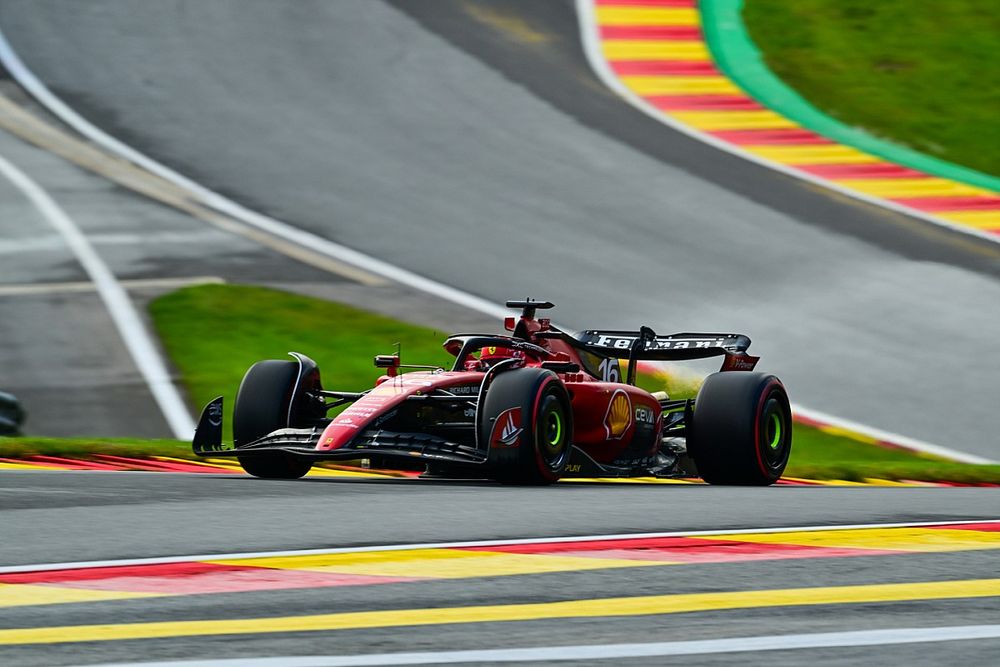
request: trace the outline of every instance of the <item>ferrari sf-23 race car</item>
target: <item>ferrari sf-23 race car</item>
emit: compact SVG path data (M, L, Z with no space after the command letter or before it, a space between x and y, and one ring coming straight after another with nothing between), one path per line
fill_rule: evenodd
M550 302L508 301L506 307L522 309L520 318L506 317L505 328L511 335L457 334L444 340L444 348L456 358L451 368L402 365L399 354L375 356L374 364L385 371L370 390L358 392L324 390L316 363L301 353L290 353L294 361L264 360L249 368L237 392L233 414L233 447L222 444L223 399L215 398L203 410L193 441L194 453L206 457L235 456L245 471L259 478L293 479L305 475L317 460L367 460L373 468L423 469L427 476L488 479L515 484L549 484L563 477L697 476L712 484L769 485L781 477L791 450L791 412L785 389L776 376L752 372L759 358L746 354L751 339L741 334L693 333L658 335L645 326L636 331L563 331L535 312L554 307ZM723 356L721 371L707 376L695 399L672 400L663 392L651 393L635 385L637 363L646 360L686 360ZM331 418L329 411L348 406ZM623 378L621 360L628 361Z

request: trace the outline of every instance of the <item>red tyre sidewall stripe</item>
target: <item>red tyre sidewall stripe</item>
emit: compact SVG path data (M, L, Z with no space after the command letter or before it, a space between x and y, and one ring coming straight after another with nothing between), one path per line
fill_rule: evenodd
M533 437L532 444L537 465L544 476L548 479L552 480L556 479L542 457L537 441L537 420L540 401L546 387L553 382L558 382L558 378L549 376L537 390L532 411L532 421L531 419Z
M779 386L783 387L778 379L773 379L768 382L755 410L754 423L754 450L759 468L764 475L769 478L771 470L764 463L761 451L761 441L759 437L761 426L760 422L761 412L763 406L769 398L773 388Z

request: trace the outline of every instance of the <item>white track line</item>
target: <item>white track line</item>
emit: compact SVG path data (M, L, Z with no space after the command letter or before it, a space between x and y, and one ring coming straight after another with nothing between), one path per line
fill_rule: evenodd
M933 455L958 462L973 464L993 464L994 460L984 457L959 451L949 448L890 432L818 411L793 403L791 407L794 414L826 425L840 428L862 434L904 449Z
M1000 518L921 522L796 526L772 528L748 528L719 530L685 531L557 537L545 537L510 539L385 545L335 548L191 555L145 558L39 564L0 567L0 574L55 570L152 565L191 562L210 560L228 560L262 558L278 558L366 552L378 552L475 547L489 547L546 543L569 543L593 541L646 539L674 537L697 537L748 534L769 534L795 532L811 532L845 530L907 528L1000 522Z
M42 188L12 163L0 156L0 172L23 193L62 236L94 284L124 342L172 431L177 438L187 439L193 435L194 423L170 376L153 340L124 289L74 222Z
M55 95L25 66L0 29L0 61L17 81L24 88L51 112L82 135L111 152L191 192L207 206L252 226L309 249L479 312L501 319L509 314L508 310L492 302L424 277L351 249L309 232L251 210L209 189L174 171L105 133L85 119Z
M51 283L0 284L0 296L28 296L61 293L81 293L92 292L96 290L96 286L89 282L55 282ZM210 276L186 278L163 278L122 280L118 282L126 289L136 290L149 289L176 289L189 286L211 284L226 284L222 277Z
M751 153L684 124L668 116L627 87L614 73L603 56L593 4L593 0L575 0L580 21L580 33L585 52L591 68L602 82L633 106L645 114L681 133L710 145L718 149L768 168L863 202L881 207L943 227L995 243L1000 243L1000 237L986 232L961 225L894 202L850 189L827 180Z
M19 84L52 113L85 137L109 151L189 191L205 205L254 227L311 250L445 300L501 320L509 314L508 310L490 301L430 279L333 242L327 239L251 210L195 182L115 139L82 117L48 89L20 59L0 29L0 61ZM584 49L592 66L602 81L636 107L678 131L781 172L831 188L829 183L761 158L735 150L729 145L666 118L660 112L630 91L612 74L601 54L595 32L586 26L594 26L592 7L588 0L577 0ZM992 463L989 459L884 431L846 420L824 415L823 421L910 449L930 453L960 462L973 463ZM925 216L917 212L844 189L844 194L920 217L965 232L970 230ZM793 404L793 411L818 419L823 413Z
M368 654L341 656L319 656L252 658L150 662L109 663L95 667L268 667L368 667L397 665L463 664L581 661L652 657L683 656L827 648L845 648L994 639L1000 638L1000 625L975 625L920 628L898 628L875 630L725 638L667 642L553 646L452 651Z
M816 422L823 426L834 427L857 433L907 450L924 453L959 462L973 464L991 464L995 461L980 456L959 451L887 431L815 410L795 403L790 403L794 417L801 417L809 421ZM652 362L640 361L638 369L654 373L666 373L699 382L704 379L704 374L674 367L668 370L664 368L661 362Z
M678 132L712 146L717 149L787 175L859 200L996 243L1000 243L1000 237L963 226L887 200L861 193L788 166L758 156L684 124L668 116L627 87L611 69L603 55L594 10L593 0L576 0L581 39L587 59L593 71L604 84L638 110ZM930 443L837 417L793 403L793 412L807 418L850 430L912 450L927 453L965 463L980 464L995 463L990 459Z

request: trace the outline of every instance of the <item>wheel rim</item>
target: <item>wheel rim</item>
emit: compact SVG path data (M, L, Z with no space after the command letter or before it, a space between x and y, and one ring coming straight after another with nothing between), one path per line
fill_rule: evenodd
M782 430L781 417L777 412L772 412L769 419L767 432L769 440L769 447L772 449L777 449L781 443Z
M567 427L563 404L556 396L549 395L543 402L539 423L538 439L541 445L538 449L544 463L550 470L556 470L560 468L567 453Z
M558 447L562 439L563 425L561 414L557 411L552 410L546 417L546 433L547 445L551 448Z
M786 409L777 398L770 398L765 404L762 414L760 418L762 426L759 446L768 467L775 470L783 467L788 458L790 433L787 423Z

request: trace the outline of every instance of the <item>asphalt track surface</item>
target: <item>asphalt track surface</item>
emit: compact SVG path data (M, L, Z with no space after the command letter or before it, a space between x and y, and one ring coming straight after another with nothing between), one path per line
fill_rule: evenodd
M148 473L0 472L0 496L5 539L0 544L0 565L161 556L465 540L686 530L749 529L795 525L839 525L880 521L988 520L1000 515L1000 501L994 489L777 487L766 489L733 489L698 486L566 485L544 489L514 489L478 482L352 481L317 478L294 482L265 482L244 477ZM267 591L21 607L0 610L4 629L204 619L287 617L359 610L451 607L486 604L515 604L637 595L962 580L995 577L998 550L879 557L707 564L670 568L615 569L326 589ZM996 597L803 608L792 607L622 618L566 619L231 636L174 638L0 647L0 661L13 665L52 665L191 658L318 655L641 642L992 623L997 619ZM970 664L985 664L1000 648L1000 641L984 641L698 656L698 664L721 664L736 660L798 665L805 657L818 664L879 663L935 664L957 654ZM635 664L678 664L659 656Z
M570 2L402 3L355 2L278 4L263 2L64 3L15 1L0 3L0 24L23 59L53 90L94 123L177 170L249 206L406 268L496 301L529 294L557 301L557 319L576 328L650 325L659 330L736 330L751 334L764 369L781 375L795 401L833 414L961 450L997 457L1000 426L1000 358L988 352L987 337L1000 323L1000 249L832 194L718 152L642 116L606 91L591 75L580 49L575 15Z
M27 432L35 435L72 436L165 437L172 435L99 297L63 239L30 202L5 179L0 179L0 314L0 364L2 389L15 394L28 411ZM324 284L328 295L346 281L289 261L283 256L143 198L0 132L0 153L42 185L76 223L121 281L174 279L181 282L204 275L225 280L267 282L277 276L287 283ZM131 296L141 308L152 298L172 288L156 286L130 290Z
M740 488L697 486L568 483L549 488L510 488L486 482L350 480L317 477L295 482L257 480L246 476L166 473L3 472L0 490L4 536L0 549L0 565L84 561L184 554L429 542L689 530L769 528L793 525L822 525L991 519L1000 516L1000 494L993 488L792 487Z

